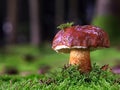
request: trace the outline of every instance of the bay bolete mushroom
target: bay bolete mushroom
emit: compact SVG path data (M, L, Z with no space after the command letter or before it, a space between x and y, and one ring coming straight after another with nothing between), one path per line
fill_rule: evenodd
M107 33L100 28L92 25L88 25L80 26L79 25L73 26L73 23L66 23L68 24L63 24L58 27L59 28L61 29L55 36L53 40L52 47L56 52L69 53L70 53L70 55L69 64L73 65L77 65L79 66L79 70L84 73L90 72L92 67L91 66L90 55L90 51L96 48L106 47L107 49L110 45L110 43L109 38Z

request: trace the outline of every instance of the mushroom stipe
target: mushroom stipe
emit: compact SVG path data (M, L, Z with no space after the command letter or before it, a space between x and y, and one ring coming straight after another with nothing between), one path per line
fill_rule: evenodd
M83 49L79 50L77 49L73 49L72 51L71 49L70 55L69 64L74 65L79 65L79 69L82 73L91 71L91 66L90 57L90 53L89 49Z

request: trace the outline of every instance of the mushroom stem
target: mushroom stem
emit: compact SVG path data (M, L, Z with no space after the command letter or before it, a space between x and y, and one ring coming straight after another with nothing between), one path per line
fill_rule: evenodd
M88 49L72 49L70 52L70 59L69 64L74 65L78 65L79 66L79 70L83 73L87 73L91 71L91 67L90 54L90 50Z

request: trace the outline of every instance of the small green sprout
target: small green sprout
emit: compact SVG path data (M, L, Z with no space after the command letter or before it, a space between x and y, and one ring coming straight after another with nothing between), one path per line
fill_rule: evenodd
M62 24L57 27L57 29L62 29L62 30L68 27L70 27L75 23L73 22L69 22Z

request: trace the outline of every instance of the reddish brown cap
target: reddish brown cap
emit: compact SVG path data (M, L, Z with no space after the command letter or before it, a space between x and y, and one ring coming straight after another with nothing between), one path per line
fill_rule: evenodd
M107 33L100 28L95 26L90 25L86 25L82 26L76 25L78 26L73 26L63 29L65 30L60 30L55 36L53 40L52 47L55 51L60 52L64 52L62 53L68 52L72 49L74 48L78 49L85 48L83 49L89 48L87 49L102 47L109 47L110 45L110 43L109 38Z

